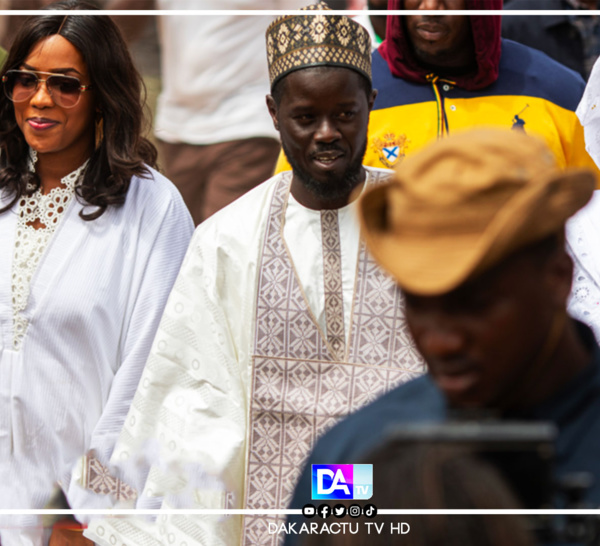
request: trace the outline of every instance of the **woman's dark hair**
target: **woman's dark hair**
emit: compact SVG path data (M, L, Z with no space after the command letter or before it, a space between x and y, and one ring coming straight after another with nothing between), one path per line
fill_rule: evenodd
M132 176L150 176L145 163L155 168L157 152L153 144L142 136L147 119L144 114L145 90L142 80L134 65L126 45L116 25L108 16L92 15L49 15L31 17L25 22L16 37L0 76L12 69L19 69L33 48L40 40L59 34L80 51L87 66L94 95L96 107L103 119L104 139L92 154L81 184L75 189L79 200L95 208L87 214L85 207L79 214L85 220L94 220L103 214L109 205L124 204ZM27 168L28 145L16 122L13 105L4 93L0 93L0 189L15 197L0 212L8 210L23 196L39 188L41 182L36 173L30 173ZM62 10L96 9L93 5L77 0L54 3L49 9Z

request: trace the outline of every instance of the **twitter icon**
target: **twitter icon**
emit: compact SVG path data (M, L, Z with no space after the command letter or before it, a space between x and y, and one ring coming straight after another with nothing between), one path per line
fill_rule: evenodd
M341 504L338 504L334 506L333 513L336 518L343 518L346 514L347 510L345 505Z

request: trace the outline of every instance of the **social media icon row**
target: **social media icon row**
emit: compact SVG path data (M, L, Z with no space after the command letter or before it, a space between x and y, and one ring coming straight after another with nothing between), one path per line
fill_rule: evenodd
M337 504L332 509L330 505L326 504L322 504L317 507L311 504L305 504L302 509L302 513L304 517L311 518L318 514L322 519L326 519L332 515L337 518L342 518L348 515L351 517L356 518L362 515L368 518L374 518L377 514L377 508L372 504L367 504L362 507L357 504L353 504L347 507L345 504Z

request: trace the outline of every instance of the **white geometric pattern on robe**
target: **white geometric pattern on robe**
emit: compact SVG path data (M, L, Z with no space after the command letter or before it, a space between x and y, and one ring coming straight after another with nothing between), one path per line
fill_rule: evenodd
M292 173L285 173L274 191L259 269L249 433L247 479L245 506L251 509L285 508L289 502L304 461L317 438L347 414L370 402L392 388L423 373L424 365L408 333L403 314L401 295L393 280L376 265L361 242L359 253L351 329L344 361L335 361L324 336L310 310L282 236L285 213ZM275 516L245 516L243 544L248 545L275 546L281 538L276 534L268 535L268 523L282 522L283 518ZM369 173L368 185L380 183L389 176L384 173Z

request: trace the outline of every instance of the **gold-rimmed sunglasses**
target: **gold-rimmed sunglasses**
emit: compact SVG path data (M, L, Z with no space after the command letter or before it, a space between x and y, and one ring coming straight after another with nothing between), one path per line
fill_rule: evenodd
M22 70L10 70L2 77L2 81L6 97L13 102L17 103L26 101L34 95L37 91L41 82L45 82L48 92L57 105L67 109L76 106L81 96L81 93L91 89L92 85L82 85L80 80L76 77L53 73ZM47 76L44 80L39 75Z

